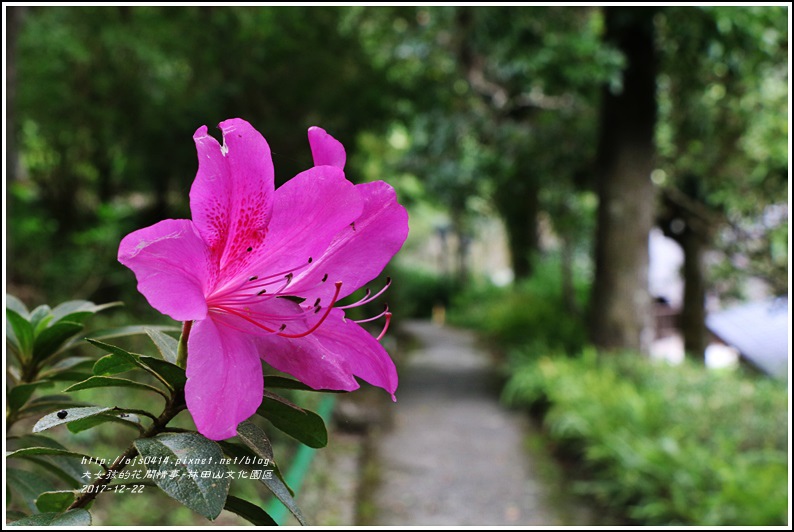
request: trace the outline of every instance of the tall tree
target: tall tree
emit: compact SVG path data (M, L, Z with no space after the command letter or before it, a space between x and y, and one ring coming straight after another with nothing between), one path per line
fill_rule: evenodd
M787 292L787 252L774 249L786 246L787 217L776 215L787 202L786 100L787 92L787 20L785 7L668 8L659 19L659 31L663 46L660 94L663 124L659 137L662 173L658 179L664 198L659 224L684 248L684 271L685 287L680 323L687 354L703 361L707 338L705 323L705 300L707 291L715 286L713 271L705 266L706 255L720 249L728 258L741 260L745 265L726 269L745 278L752 275L766 279L774 294Z
M649 346L651 330L650 299L648 291L648 236L654 220L654 190L650 177L654 161L654 134L657 116L656 89L657 60L654 40L653 19L656 8L606 7L605 12L605 41L614 45L625 55L626 63L620 88L608 87L604 89L601 111L598 150L598 187L599 203L595 258L596 271L592 297L591 334L595 345L606 348L644 349Z

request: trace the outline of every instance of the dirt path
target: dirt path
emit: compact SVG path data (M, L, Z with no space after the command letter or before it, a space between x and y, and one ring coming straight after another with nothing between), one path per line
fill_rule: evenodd
M507 411L497 402L498 387L484 353L475 347L473 337L468 333L438 327L426 322L411 322L406 325L407 331L416 337L420 347L412 353L406 368L402 368L394 415L394 426L382 436L377 449L381 482L373 498L378 511L375 525L563 525L589 524L586 510L572 506L549 477L549 459L529 450L533 435L524 414Z

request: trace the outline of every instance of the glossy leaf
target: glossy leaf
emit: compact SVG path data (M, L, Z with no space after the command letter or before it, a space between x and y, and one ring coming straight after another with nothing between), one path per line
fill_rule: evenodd
M45 304L37 307L32 311L31 311L29 320L34 331L34 338L52 319L52 308Z
M172 363L176 363L178 346L178 340L158 330L147 328L146 327L145 332L149 336L156 346L161 354L164 360Z
M149 471L162 472L166 474L165 478L155 478L155 483L170 496L191 509L212 520L219 515L225 504L231 479L226 476L227 468L221 462L223 455L218 444L196 433L164 433L152 438L143 438L135 441L136 447L144 459L151 458L151 463L145 465ZM177 471L176 478L171 478L171 471ZM209 477L203 478L202 473Z
M153 357L141 356L139 359L140 364L151 373L155 373L161 377L173 389L183 386L187 380L184 369L170 362Z
M81 407L64 409L60 411L49 414L40 419L33 427L33 432L40 432L47 429L67 423L97 415L110 411L112 407L100 407L92 406L90 407Z
M25 503L32 511L36 511L35 501L41 493L52 490L53 486L49 480L39 474L14 468L6 468L5 474L7 487L8 486L21 497Z
M104 329L90 332L91 338L96 341L142 334L145 334L147 329L163 331L178 331L181 329L171 326L141 325L136 325L132 326L126 326ZM64 345L58 352L60 353L87 343L87 339L75 338Z
M52 386L54 383L47 381L36 381L36 382L20 384L11 388L8 397L8 407L14 411L19 410L31 397L37 388Z
M32 354L33 344L33 328L29 321L27 320L11 308L6 308L6 316L9 327L13 332L13 340L15 340L15 350L16 348L22 357L27 356Z
M6 294L6 308L9 308L13 310L22 317L27 320L29 317L29 312L25 304L18 298L10 294Z
M71 455L31 455L24 457L29 461L41 466L46 471L56 475L75 488L84 484L83 474L87 470L86 465L81 463L83 455L79 457ZM58 450L67 451L59 442L45 436L30 434L20 437L9 439L9 446L18 450L36 447Z
M299 381L285 377L274 375L266 375L264 378L264 389L290 389L315 392L336 393L347 393L347 392L335 390L314 389Z
M327 432L324 422L320 416L310 411L302 409L280 398L279 400L266 396L256 413L269 420L275 427L303 443L314 448L321 448L327 445Z
M123 413L102 414L70 422L66 425L70 432L74 433L78 433L108 422L113 422L123 424L137 430L141 431L140 419L136 415Z
M96 361L92 369L93 374L97 376L108 376L126 372L140 368L135 359L135 355L129 354L112 353L105 356Z
M34 340L33 353L33 359L39 361L44 360L55 354L63 344L83 329L83 325L79 323L66 321L62 321L42 330Z
M237 434L245 444L260 457L273 462L273 453L272 446L264 430L250 421L246 421L238 425Z
M68 357L50 366L40 373L40 378L52 381L77 380L83 380L91 375L91 370L96 361L96 358L82 357ZM80 376L80 378L74 378Z
M258 506L248 501L229 495L223 508L242 517L257 526L278 526L278 523L266 512Z
M42 412L65 408L69 409L79 407L92 406L84 402L75 401L70 397L66 395L49 395L35 398L25 405L21 411L21 415L27 416Z
M6 458L22 458L32 456L40 456L44 455L57 456L68 456L91 459L91 457L87 455L63 449L48 447L27 447L10 452L6 454Z
M82 323L83 320L92 315L106 309L121 306L122 302L114 302L98 305L92 302L83 300L75 300L62 303L55 307L52 312L54 323L62 320L78 322Z
M41 512L62 512L66 511L76 498L75 492L70 490L60 490L56 491L44 492L37 498L35 502L37 509Z
M87 340L92 344L111 353L97 361L93 370L96 375L110 375L136 369L143 369L156 377L172 389L182 386L186 381L185 371L172 363L152 357L142 356L108 344L91 339Z
M272 470L274 474L270 476L263 476L259 479L273 494L296 518L301 524L306 525L306 520L299 507L294 499L294 493L284 480L282 475L276 463L270 460L268 468ZM261 467L257 459L268 458L261 455L257 452L233 443L225 441L219 442L226 455L239 460L239 464L249 468Z
M167 399L167 395L160 389L150 385L127 379L114 377L98 376L93 376L83 381L75 384L65 389L64 392L71 392L93 388L112 387L122 387L139 389L157 393Z
M49 512L32 515L8 524L10 526L55 526L59 527L76 526L91 526L91 516L89 512L83 509L74 509L64 513L59 513Z

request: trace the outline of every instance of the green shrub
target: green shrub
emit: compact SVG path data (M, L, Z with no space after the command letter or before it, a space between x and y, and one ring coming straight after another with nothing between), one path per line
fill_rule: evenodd
M542 401L548 405L544 423L551 437L568 449L574 448L587 466L589 479L579 484L583 491L595 497L602 504L624 509L632 520L647 525L758 526L786 525L788 505L788 399L786 386L776 381L752 378L737 372L715 372L690 364L672 366L654 363L640 355L596 356L593 350L578 358L542 358L516 368L504 391L504 398L513 404L530 405Z
M582 281L576 283L575 309L568 308L563 297L559 263L557 259L548 259L536 265L536 271L531 278L514 286L497 287L490 284L474 283L461 292L454 300L449 320L454 324L474 329L483 334L485 338L506 349L529 345L534 348L521 353L537 352L546 353L550 351L572 353L581 350L586 340L586 328L582 315L587 287Z

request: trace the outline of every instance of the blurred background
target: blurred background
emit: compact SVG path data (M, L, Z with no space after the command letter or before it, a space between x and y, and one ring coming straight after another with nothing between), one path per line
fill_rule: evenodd
M684 517L652 505L632 517L640 522L703 524L742 497L755 500L754 524L784 524L787 506L769 493L787 494L789 87L788 9L784 7L39 7L5 7L7 44L6 199L7 291L32 306L78 298L101 302L122 300L136 321L163 321L136 291L134 276L116 261L118 243L126 233L166 218L189 218L188 193L197 166L192 134L199 126L241 116L264 134L272 149L278 185L312 164L306 129L318 124L346 145L348 178L357 183L382 179L393 185L410 215L410 238L387 272L395 281L388 296L396 322L417 318L475 329L497 356L494 362L507 374L537 374L536 360L586 361L565 371L596 371L582 354L591 349L632 352L633 361L660 358L687 365L694 377L668 376L671 397L684 397L678 378L703 391L702 366L737 367L726 390L747 384L739 403L720 403L723 414L739 406L746 412L725 429L704 430L698 448L762 449L771 462L756 458L731 470L737 493L703 501L704 514ZM522 384L512 379L512 399L527 406L553 401L552 380ZM593 495L631 509L639 497L604 488ZM691 490L728 482L709 469L680 489ZM698 424L714 418L705 407L675 422ZM625 364L613 370L629 379L645 371ZM615 484L629 485L617 472Z

